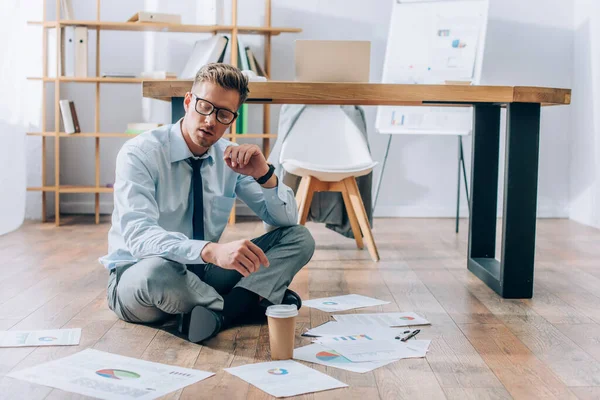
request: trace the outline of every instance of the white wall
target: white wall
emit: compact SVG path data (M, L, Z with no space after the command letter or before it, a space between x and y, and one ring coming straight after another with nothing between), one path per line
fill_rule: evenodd
M0 3L0 145L0 235L17 229L23 221L25 209L26 171L25 144L25 132L38 129L41 115L38 103L42 87L33 85L25 79L32 63L32 53L22 51L28 37L36 37L35 33L27 29L26 20L39 18L35 11L25 7L17 0L8 0ZM37 47L31 47L32 52L41 51L39 42ZM10 38L18 38L21 40L10 40Z
M569 170L570 182L569 190L571 201L570 218L585 224L600 228L600 160L600 117L599 113L600 99L600 3L596 0L575 0L574 55L573 59L574 71L573 94L572 104L573 110L573 127L570 139L570 166Z
M491 0L489 29L482 78L482 84L535 85L570 87L572 72L572 29L573 11L572 0ZM371 40L371 82L378 82L381 78L392 0L371 1L367 7L365 0L307 0L300 2L273 0L273 25L302 27L303 33L274 36L272 44L272 74L274 80L294 80L294 40L299 39ZM456 139L451 137L396 137L392 145L376 214L382 216L453 216L455 212L456 180ZM101 38L102 69L140 71L145 68L180 71L194 42L199 35L168 33L103 32ZM567 217L568 204L568 143L571 113L569 106L543 109L539 188L539 216ZM169 123L169 109L165 103L141 98L139 85L105 85L101 87L101 131L121 131L127 122L149 120ZM61 181L70 184L90 184L94 178L93 162L88 161L94 156L93 140L69 139L61 141ZM196 1L160 2L155 0L122 2L103 0L102 19L124 21L137 10L154 8L160 11L182 13L184 22L193 23L196 16ZM63 86L66 94L75 100L83 130L93 130L94 85L68 84ZM102 139L102 160L101 183L109 183L114 177L114 160L122 139ZM264 0L245 0L239 2L239 23L245 25L262 25L264 18ZM387 138L374 132L375 107L366 107L367 119L372 152L375 159L382 161ZM93 212L93 195L63 195L63 212ZM95 5L74 1L76 18L95 19ZM40 218L40 195L29 193L26 216ZM257 131L262 128L260 106L251 105L249 109L259 111L250 117L250 130ZM39 163L39 151L33 148L38 138L30 138L28 165ZM262 38L249 35L245 39L262 58ZM102 210L109 213L112 209L111 195L101 195ZM276 130L279 106L272 106L271 127ZM225 19L230 20L230 2L226 2ZM470 160L470 140L466 141L465 152ZM92 47L89 62L93 67L95 53ZM463 194L463 214L466 215L466 202ZM91 32L89 43L95 43L95 36ZM376 168L375 184L381 168ZM49 89L48 98L53 100L53 92ZM36 177L28 176L30 186ZM49 112L48 121L52 123L53 114Z

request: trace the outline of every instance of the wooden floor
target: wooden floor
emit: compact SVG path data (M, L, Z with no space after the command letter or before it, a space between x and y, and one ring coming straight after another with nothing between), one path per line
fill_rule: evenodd
M426 359L403 360L362 375L316 365L311 366L348 384L349 388L306 395L302 398L362 399L498 399L517 398L600 399L600 231L566 220L539 220L538 228L534 299L530 300L503 300L466 270L467 221L462 221L460 234L455 235L453 219L376 219L374 233L383 261L372 263L366 250L358 251L352 241L325 229L322 225L308 224L316 239L317 250L312 261L297 276L292 286L304 299L351 293L357 293L391 301L389 305L378 307L373 311L415 311L425 316L433 325L422 328L421 339L433 339ZM52 224L26 223L19 231L0 237L0 330L14 330L79 327L83 329L81 345L74 347L0 349L0 398L31 399L82 398L73 394L4 377L9 372L68 355L89 347L136 358L216 372L215 376L165 397L171 399L265 399L266 394L225 372L222 368L269 360L267 326L248 326L225 331L204 346L189 343L164 331L119 321L107 307L105 289L108 274L96 260L105 253L108 221L98 226L88 217L77 217L58 229ZM259 236L262 224L251 221L239 223L227 229L224 240ZM297 332L326 321L329 314L304 307L300 313ZM310 343L307 339L297 336L297 346Z

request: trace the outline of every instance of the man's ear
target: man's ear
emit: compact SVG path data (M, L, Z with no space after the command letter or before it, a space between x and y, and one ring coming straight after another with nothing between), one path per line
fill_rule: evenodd
M189 107L190 103L192 100L192 96L190 92L187 92L185 95L183 102L184 109L187 114Z

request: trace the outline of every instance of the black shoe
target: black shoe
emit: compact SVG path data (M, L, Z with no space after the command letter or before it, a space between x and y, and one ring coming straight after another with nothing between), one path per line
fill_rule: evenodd
M289 289L287 289L282 300L282 304L292 305L296 305L299 311L302 306L302 301L299 295L295 292Z
M190 313L181 315L179 323L179 332L187 335L189 342L198 343L207 340L217 335L224 328L224 319L221 313L212 311L205 307L201 306L195 306Z
M245 314L239 318L238 322L242 324L258 324L263 323L267 321L266 311L267 307L273 305L272 303L265 299L263 300L254 307L253 307ZM296 305L297 308L300 309L302 305L302 301L299 295L290 289L286 289L286 291L282 300L282 304L292 305Z

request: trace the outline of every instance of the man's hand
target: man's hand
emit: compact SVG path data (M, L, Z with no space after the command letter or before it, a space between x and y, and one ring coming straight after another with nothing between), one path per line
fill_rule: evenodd
M266 159L257 145L249 144L244 144L237 146L231 146L227 147L224 153L224 160L230 169L240 174L250 176L257 179L265 175L269 169Z
M241 240L222 244L209 243L202 249L201 257L205 262L214 264L222 268L232 270L236 270L245 277L259 270L260 265L269 266L269 262L263 251L257 246L249 240Z

